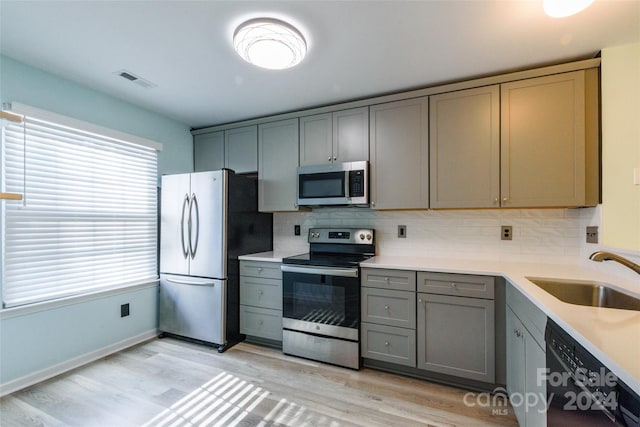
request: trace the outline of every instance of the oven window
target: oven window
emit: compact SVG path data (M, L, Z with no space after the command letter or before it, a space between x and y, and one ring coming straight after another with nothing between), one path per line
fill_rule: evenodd
M357 328L359 324L360 309L359 305L359 279L319 275L291 273L286 273L283 277L283 316L287 318L342 327Z
M332 172L328 173L310 174L299 175L299 198L324 198L345 197L345 172Z

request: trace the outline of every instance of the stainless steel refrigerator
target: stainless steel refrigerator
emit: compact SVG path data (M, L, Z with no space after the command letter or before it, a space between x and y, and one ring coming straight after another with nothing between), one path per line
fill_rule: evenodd
M231 170L225 169L216 171L162 176L161 196L159 332L193 339L216 345L220 353L244 338L239 331L239 255L272 250L272 214L258 212L257 178L237 175Z

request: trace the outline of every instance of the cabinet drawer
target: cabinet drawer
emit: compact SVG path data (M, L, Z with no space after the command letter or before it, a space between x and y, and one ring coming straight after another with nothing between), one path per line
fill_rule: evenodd
M275 279L257 278L244 276L240 278L240 303L244 305L273 309L282 310L282 281Z
M361 337L361 353L362 357L372 359L413 367L416 367L416 330L367 323L361 323L362 332Z
M281 263L274 262L254 261L240 261L240 275L243 276L260 277L274 279L282 279L282 273L280 269Z
M542 348L546 348L544 338L546 326L547 318L546 314L531 302L528 298L512 285L508 282L506 289L506 298L507 304Z
M484 276L460 274L440 273L422 272L418 272L417 278L418 282L417 287L418 292L466 297L490 299L494 299L494 288L495 278L491 276Z
M240 305L240 333L244 334L278 341L282 341L282 311Z
M362 287L361 290L361 301L362 321L367 322L392 326L415 329L416 323L416 296L414 292Z
M409 291L416 291L416 271L411 271L388 269L367 269L365 268L361 270L362 276L361 285L365 287L372 287L386 289L391 289Z

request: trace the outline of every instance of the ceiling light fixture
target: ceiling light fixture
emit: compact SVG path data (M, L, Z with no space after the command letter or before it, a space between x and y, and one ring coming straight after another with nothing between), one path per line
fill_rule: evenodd
M307 51L306 41L300 32L290 24L276 19L268 18L258 18L244 22L234 32L233 41L234 47L238 54L246 61L259 67L276 70L290 68L301 62Z
M543 0L543 8L546 14L551 17L560 18L576 14L585 9L595 1L593 0Z

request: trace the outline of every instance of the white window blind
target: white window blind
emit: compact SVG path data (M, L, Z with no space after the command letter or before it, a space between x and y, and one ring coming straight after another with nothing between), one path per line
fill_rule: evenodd
M23 202L2 202L3 227L2 234L3 286L2 293L4 306L9 307L152 281L157 278L157 155L156 149L26 117L23 124L8 124L3 128L2 177L3 191L25 194Z

